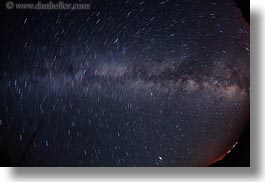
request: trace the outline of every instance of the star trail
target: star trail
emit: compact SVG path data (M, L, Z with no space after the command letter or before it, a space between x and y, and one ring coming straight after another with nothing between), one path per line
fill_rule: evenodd
M5 152L10 159L10 164L14 166L189 166L207 166L222 157L234 147L249 121L249 26L234 2L220 0L194 1L184 0L176 1L172 0L158 1L145 0L141 1L124 0L91 1L90 10L20 10L5 10L5 17L11 23L5 24L1 34L0 99L0 150Z

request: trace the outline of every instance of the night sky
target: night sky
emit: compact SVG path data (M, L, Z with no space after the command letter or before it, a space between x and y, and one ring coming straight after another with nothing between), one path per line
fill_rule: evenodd
M235 145L245 128L249 123L249 25L234 2L226 0L118 0L98 1L91 1L91 10L2 10L0 56L0 146L2 165L21 166L207 166L220 159Z

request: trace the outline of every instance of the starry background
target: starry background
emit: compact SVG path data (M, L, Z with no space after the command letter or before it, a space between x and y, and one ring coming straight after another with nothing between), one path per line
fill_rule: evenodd
M45 11L23 10L4 10L2 14L0 85L1 89L0 116L0 148L3 165L14 166L207 166L222 158L235 145L249 122L249 25L234 1L175 1L171 0L161 1L141 1L117 0L115 1L92 1L90 10Z
M213 164L210 165L212 166L217 166L215 167L221 166L226 167L224 166L237 167L249 167L250 165L250 123L249 123L244 132L238 141L238 143L232 151L224 157L224 159L217 162ZM236 0L235 2L240 9L243 16L246 21L250 24L250 1L248 0Z

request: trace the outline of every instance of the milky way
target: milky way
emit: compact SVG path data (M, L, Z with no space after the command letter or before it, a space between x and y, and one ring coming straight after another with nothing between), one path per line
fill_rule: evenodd
M15 23L5 25L2 35L1 58L0 149L8 154L12 165L33 166L207 166L226 154L237 141L249 120L249 26L244 20L239 10L233 2L220 0L206 1L175 1L171 0L161 1L142 1L117 0L113 1L92 1L90 10L40 11L6 11L8 20Z

